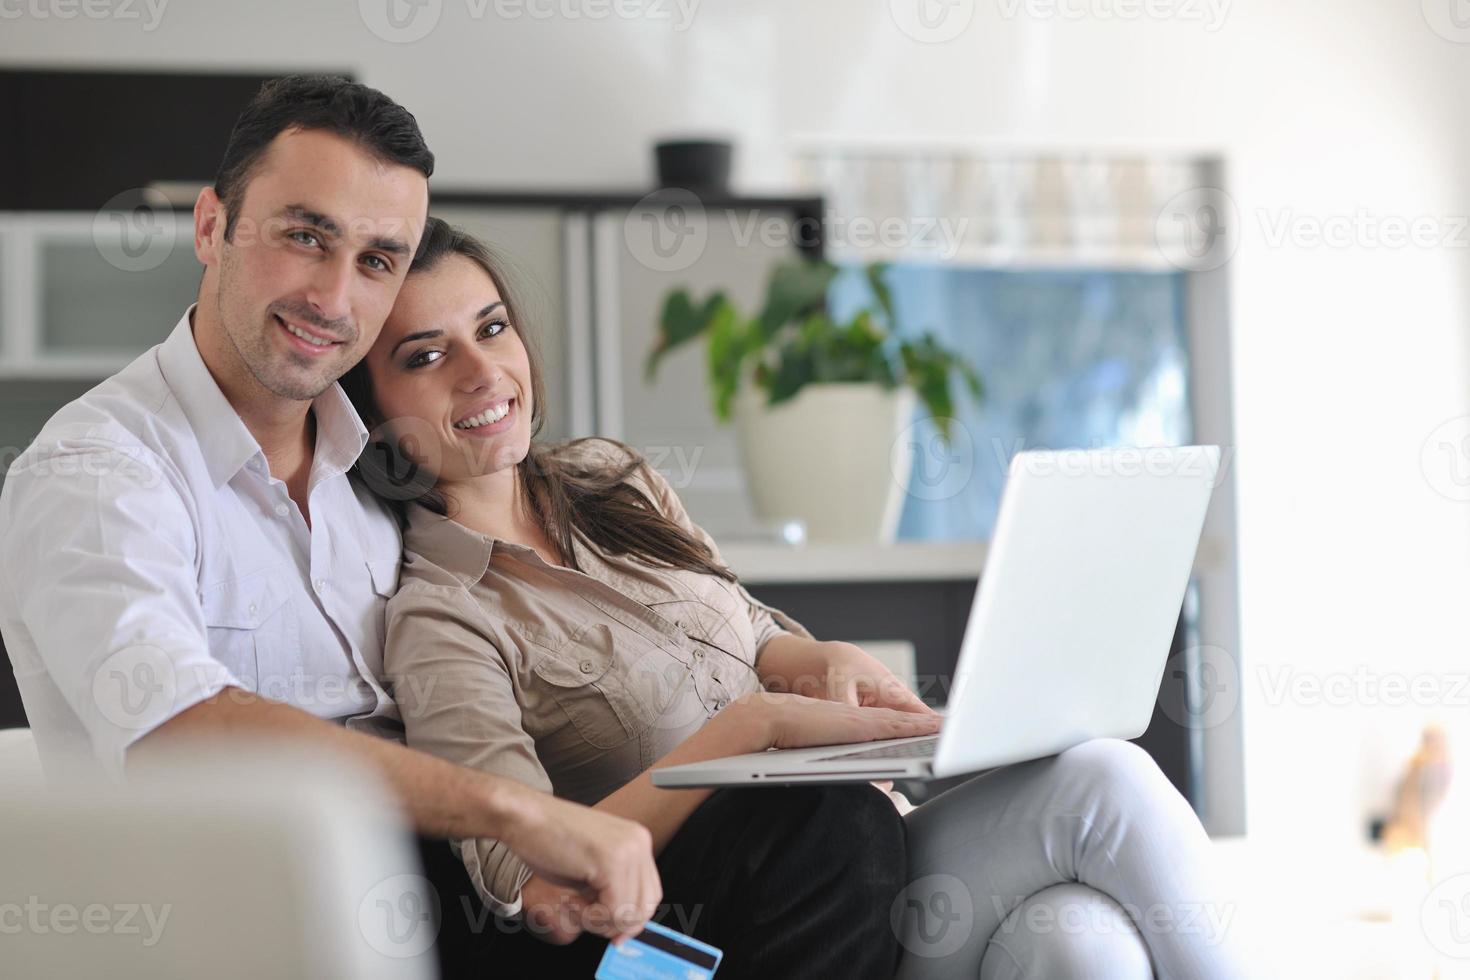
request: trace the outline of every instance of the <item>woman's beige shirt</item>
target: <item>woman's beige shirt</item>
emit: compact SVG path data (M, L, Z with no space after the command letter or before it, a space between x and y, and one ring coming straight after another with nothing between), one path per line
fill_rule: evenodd
M759 688L753 665L766 641L787 632L811 636L800 624L716 576L653 566L631 558L611 556L574 533L576 570L549 564L529 548L480 534L417 505L411 505L400 588L387 607L385 673L412 747L591 806L650 767L734 699ZM487 904L502 916L516 914L529 868L495 839L457 842L469 875ZM645 465L629 478L661 511L703 541L720 560L713 540L691 520L667 481ZM623 450L601 440L578 445L578 452L603 454L611 467L625 458Z

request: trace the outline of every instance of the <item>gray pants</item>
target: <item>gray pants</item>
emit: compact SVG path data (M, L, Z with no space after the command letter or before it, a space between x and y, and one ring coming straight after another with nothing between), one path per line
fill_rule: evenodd
M1246 980L1240 938L1230 928L1236 909L1220 895L1210 871L1209 840L1193 811L1143 750L1119 739L1095 739L1054 756L985 773L923 805L907 815L910 883L891 909L903 946L902 980L939 978L1069 980Z

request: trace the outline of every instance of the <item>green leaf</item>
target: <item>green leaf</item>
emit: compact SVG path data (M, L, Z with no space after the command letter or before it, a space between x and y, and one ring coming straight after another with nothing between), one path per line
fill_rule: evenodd
M954 374L959 376L978 400L983 394L979 376L971 365L954 352L944 347L930 334L926 334L913 341L905 341L900 346L900 353L905 369L905 381L914 388L941 437L947 443L950 438L955 405L951 384Z
M956 366L965 382L968 389L976 402L982 401L985 393L983 382L980 376L973 366L967 361L957 361Z
M887 324L891 326L897 322L892 305L891 291L884 278L889 268L887 263L874 263L867 266L865 270L868 283L885 316Z
M734 396L738 390L742 368L749 354L759 350L759 344L754 335L753 324L740 318L732 304L724 303L715 311L710 323L707 362L713 410L720 421L729 421Z
M826 297L838 270L827 262L800 261L781 264L772 271L764 307L757 316L746 317L720 291L698 303L683 288L667 295L660 319L661 332L645 368L651 379L664 354L702 335L707 339L707 365L712 405L719 420L729 420L734 398L742 384L753 384L766 393L769 406L788 401L807 385L819 382L875 382L890 388L903 384L913 389L946 442L951 434L957 380L979 401L984 393L981 376L966 359L940 343L930 332L909 340L891 336L897 327L884 264L870 265L863 270L878 308L860 310L844 323L836 323L827 312Z
M783 352L775 364L774 369L768 372L766 385L769 405L777 405L794 397L803 387L817 379L815 364L810 352L795 348L790 348Z
M696 305L686 290L680 289L669 294L665 301L660 320L660 335L645 364L645 378L650 381L654 378L658 364L667 353L703 334L709 328L720 308L730 306L723 292L716 292L702 304Z
M766 304L759 317L760 328L765 338L773 337L785 324L803 319L812 312L824 308L828 289L837 272L836 267L826 262L805 261L780 264L774 269L769 283Z

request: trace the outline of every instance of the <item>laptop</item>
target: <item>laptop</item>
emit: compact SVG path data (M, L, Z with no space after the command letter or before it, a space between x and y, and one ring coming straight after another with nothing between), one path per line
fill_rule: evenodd
M937 779L1048 756L1096 737L1136 738L1150 722L1221 459L1218 446L1191 446L1174 448L1028 451L1013 456L982 575L969 615L939 735L813 748L772 750L652 770L653 784L669 788L850 782L897 779Z

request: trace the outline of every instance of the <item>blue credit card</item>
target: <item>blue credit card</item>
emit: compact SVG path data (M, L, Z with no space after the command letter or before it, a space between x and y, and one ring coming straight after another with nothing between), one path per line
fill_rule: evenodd
M595 980L706 980L713 977L723 955L719 949L649 921L640 934L618 946L609 943L595 975Z

